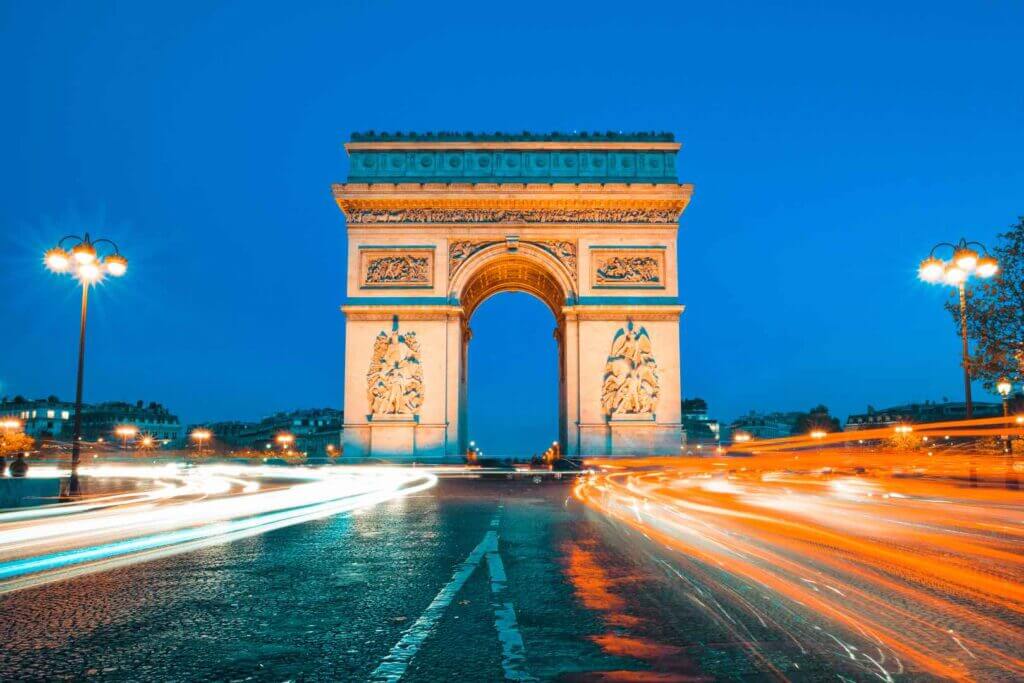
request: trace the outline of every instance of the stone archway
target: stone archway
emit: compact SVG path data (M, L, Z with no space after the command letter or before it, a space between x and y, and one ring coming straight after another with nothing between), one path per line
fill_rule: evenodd
M470 317L483 301L501 291L523 291L541 299L554 313L559 351L559 417L561 450L568 455L637 455L678 453L680 439L679 316L676 245L679 218L693 190L675 179L675 157L680 146L668 135L598 136L355 136L346 147L351 159L349 182L334 186L335 199L347 218L349 239L346 314L345 459L373 458L458 462L466 451L466 365Z
M481 304L489 298L503 292L523 292L536 297L550 309L556 325L553 335L557 343L558 393L558 425L559 443L566 444L569 433L567 418L569 414L566 371L567 365L565 305L577 298L571 275L555 256L542 245L514 242L490 245L472 254L460 268L452 283L451 297L460 302L462 310L459 373L458 443L460 452L466 452L469 446L468 424L469 386L469 355L472 332L470 324L474 314Z

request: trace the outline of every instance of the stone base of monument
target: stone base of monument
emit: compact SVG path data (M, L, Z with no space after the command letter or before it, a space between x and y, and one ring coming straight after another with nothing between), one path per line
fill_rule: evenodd
M582 453L589 455L604 455L616 457L670 456L679 456L681 441L681 423L657 423L655 415L614 414L604 423L580 425Z
M344 462L357 462L365 460L383 460L399 463L424 463L461 462L463 457L445 456L445 425L425 424L420 422L417 416L405 414L381 414L369 416L366 425L345 425L345 437Z

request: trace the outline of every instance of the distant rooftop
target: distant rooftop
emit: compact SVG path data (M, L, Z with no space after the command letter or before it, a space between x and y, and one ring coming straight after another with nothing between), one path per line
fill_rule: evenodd
M494 133L441 131L433 132L378 132L372 130L364 132L352 133L351 142L540 142L675 142L675 135L670 132L627 132L605 131L563 133L559 132L537 133L527 131L516 133L492 132Z

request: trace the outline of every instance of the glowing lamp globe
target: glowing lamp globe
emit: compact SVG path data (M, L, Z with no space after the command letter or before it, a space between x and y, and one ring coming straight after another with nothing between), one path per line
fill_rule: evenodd
M107 272L111 275L117 277L121 277L126 273L128 264L127 259L119 254L114 254L104 258L104 265Z
M90 284L100 281L103 276L103 271L101 266L96 260L85 263L80 263L76 269L75 273L79 280L85 283Z
M1008 379L1003 378L997 383L996 388L998 393L1003 397L1008 397L1012 390L1012 384Z
M977 261L976 272L979 277L986 278L992 277L994 275L998 272L999 268L998 262L994 257L988 256L983 256Z
M975 250L968 248L960 248L955 251L953 257L953 262L960 268L966 272L972 272L978 264L979 255Z
M82 242L71 249L71 255L74 261L79 264L89 264L95 262L97 256L95 248L90 244L86 242Z
M55 247L46 251L44 257L44 263L49 270L56 273L62 273L67 271L71 265L70 256L65 250L59 247Z
M944 269L943 280L947 285L959 285L964 283L967 278L967 272L956 265L950 264Z
M935 283L940 282L943 278L945 269L945 265L943 261L934 257L929 257L921 262L919 269L919 278L923 281L930 283Z

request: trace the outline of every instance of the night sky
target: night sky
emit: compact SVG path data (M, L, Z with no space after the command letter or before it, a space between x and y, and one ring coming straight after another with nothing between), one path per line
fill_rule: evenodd
M128 277L100 286L91 305L85 400L162 401L185 420L253 419L281 409L343 404L345 225L329 189L348 174L342 145L352 131L435 130L517 131L670 130L682 141L679 178L697 186L680 230L684 394L708 399L713 415L727 420L749 410L802 409L823 401L841 416L873 406L961 396L957 335L941 304L949 292L916 281L916 265L936 241L967 237L988 242L1024 211L1024 124L1020 40L1024 6L1019 3L697 3L416 3L98 2L0 3L3 150L0 166L0 395L73 397L78 301L72 282L43 271L41 252L64 234L85 231L115 239L131 262ZM472 321L470 433L486 451L540 450L556 435L556 367L551 312L525 294L504 294L486 303Z

